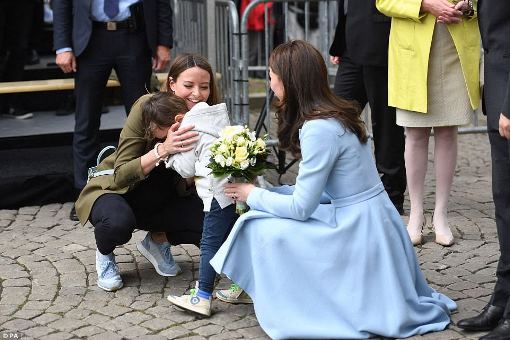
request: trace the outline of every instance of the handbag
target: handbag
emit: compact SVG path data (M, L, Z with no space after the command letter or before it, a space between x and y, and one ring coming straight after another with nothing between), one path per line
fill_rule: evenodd
M103 155L108 151L112 149L114 153L116 149L116 147L110 145L103 148L98 155L97 160L96 166L90 167L88 170L87 183L93 178L106 175L110 175L114 173L114 169L98 170L97 167L103 159Z

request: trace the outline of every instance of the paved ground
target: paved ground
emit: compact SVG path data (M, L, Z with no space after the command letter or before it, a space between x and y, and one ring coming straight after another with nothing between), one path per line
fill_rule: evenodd
M78 225L66 219L72 204L67 203L0 211L0 335L2 339L15 338L23 333L23 338L62 339L81 338L112 339L128 338L155 339L175 338L200 339L267 338L258 324L251 306L236 306L214 301L214 315L208 319L200 319L172 308L165 298L169 293L180 294L193 285L197 277L198 251L194 246L173 247L172 252L184 271L182 275L169 279L158 276L147 261L136 249L135 242L143 238L143 232L137 232L127 245L115 250L125 284L124 288L115 293L104 292L96 286L95 259L95 247L92 229ZM481 309L487 301L494 283L494 273L498 255L498 248L490 186L490 154L486 135L461 135L459 139L459 160L452 194L450 219L457 242L452 248L443 248L433 243L433 233L428 229L425 245L416 248L423 271L432 286L456 300L460 309L452 317L454 322ZM465 334L453 325L447 331L414 338L439 339L475 338L481 334ZM433 203L433 165L429 162L426 205L429 228ZM229 283L223 278L219 287L226 287ZM293 174L284 177L284 181L292 181Z

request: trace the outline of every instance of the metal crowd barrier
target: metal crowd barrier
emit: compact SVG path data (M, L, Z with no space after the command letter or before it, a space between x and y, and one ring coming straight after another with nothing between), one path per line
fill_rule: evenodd
M268 72L267 68L269 55L273 47L274 34L278 35L276 44L293 39L302 39L310 42L320 50L327 63L329 64L329 47L333 38L337 20L337 1L331 0L276 0L272 1L262 0L253 0L245 9L241 17L240 29L241 41L241 59L240 64L242 81L241 94L241 120L247 123L249 119L249 85L248 81L249 71L264 71L266 82L266 90L265 103L257 124L256 129L260 131L261 124L267 132L271 132L270 106L270 90L268 86ZM248 17L257 5L264 5L263 58L263 65L249 65L250 50L248 32ZM311 19L317 20L318 28L311 29ZM304 22L304 27L298 26L298 15ZM313 3L317 11L313 13L311 9ZM270 3L272 7L269 11ZM275 34L275 26L277 31Z
M213 6L211 0L173 0L174 18L174 47L172 53L176 55L183 53L196 53L207 57L211 63L215 72L218 76L218 87L221 93L222 101L226 103L234 123L242 123L240 116L241 111L240 104L240 75L239 60L240 50L238 34L239 30L239 19L236 6L233 1L225 0L214 0ZM214 24L212 31L210 28L211 20ZM210 8L214 9L212 14Z

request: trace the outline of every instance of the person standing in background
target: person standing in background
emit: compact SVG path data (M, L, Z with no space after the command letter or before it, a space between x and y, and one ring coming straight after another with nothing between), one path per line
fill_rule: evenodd
M491 147L492 169L492 185L496 222L501 253L496 273L497 279L493 294L489 302L479 315L458 321L458 327L469 331L492 331L479 339L484 340L510 340L510 191L510 45L510 41L507 36L510 31L510 1L496 1L478 0L478 17L484 53L484 79L483 106L484 112L487 116L488 134Z
M379 11L392 18L392 22L389 42L388 91L388 105L396 107L397 124L406 128L405 153L404 152L408 188L411 207L407 229L413 244L418 245L423 242L423 229L426 223L423 204L424 198L424 186L428 162L428 146L432 128L434 132L435 202L432 223L435 234L435 242L443 246L450 246L455 242L448 220L448 203L455 170L457 155L457 127L470 123L474 110L479 106L480 98L479 75L480 49L480 36L475 12L472 8L468 9L468 0L460 1L455 5L447 0L376 0L376 5Z
M88 167L94 165L99 146L98 136L104 90L112 68L116 71L121 87L125 109L128 113L135 101L146 92L149 87L152 60L152 68L157 71L164 69L170 60L170 50L173 44L172 35L172 10L169 0L53 0L54 28L54 47L56 51L56 64L66 73L75 72L76 109L73 142L74 186L78 192L86 185ZM74 206L70 214L71 220L78 220Z
M27 59L27 55L34 12L36 2L33 0L16 0L8 1L2 0L0 3L0 82L22 81L23 77L24 67ZM0 114L18 119L25 119L32 118L33 114L24 109L19 95L15 94L0 95Z
M333 42L330 49L331 63L339 65L334 86L335 94L345 99L357 101L362 108L369 102L371 112L372 132L374 141L376 165L385 189L398 212L403 216L404 212L403 206L406 183L406 176L404 158L404 129L396 124L395 108L388 106L388 43L391 19L382 14L376 9L375 0L339 0L338 5L338 21Z

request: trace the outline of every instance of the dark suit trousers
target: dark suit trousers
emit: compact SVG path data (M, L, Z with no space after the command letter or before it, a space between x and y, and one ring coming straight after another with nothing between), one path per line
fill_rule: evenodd
M485 59L485 67L484 104L488 122L488 134L491 147L492 169L492 182L493 198L495 206L495 213L496 223L501 253L496 272L497 280L494 293L492 299L492 304L505 307L505 318L510 318L510 205L510 141L500 136L498 131L499 123L499 118L507 86L509 81L508 77L510 70L510 63L503 65L500 63L494 64Z
M405 143L403 127L397 126L395 108L387 106L388 80L386 66L377 66L357 65L347 58L343 58L338 68L334 88L335 94L345 99L357 101L362 108L369 102L371 110L372 131L374 140L376 165L386 191L393 203L397 206L402 206L406 187L406 178L404 158L404 149Z
M33 0L22 0L8 1L0 0L0 82L22 81L24 69L28 48L35 4ZM22 107L21 99L18 95L10 94L0 95L0 112L5 111L10 107L14 107L18 108Z
M196 193L186 196L180 196L176 193L174 176L179 176L175 171L159 166L153 170L147 178L139 183L136 188L125 194L104 194L97 199L92 208L90 216L90 221L94 227L97 249L104 255L111 253L117 246L125 244L130 240L135 229L159 232L165 232L170 244L194 244L198 246L202 237L203 211L203 203Z
M73 144L74 182L76 188L80 190L86 185L87 169L95 164L99 146L98 136L104 92L107 81L112 69L115 69L120 82L126 113L130 110L134 102L142 95L147 93L146 89L150 79L151 69L151 56L144 31L132 32L128 30L108 31L102 28L93 28L89 43L85 50L77 59L77 71L75 76L76 110Z

